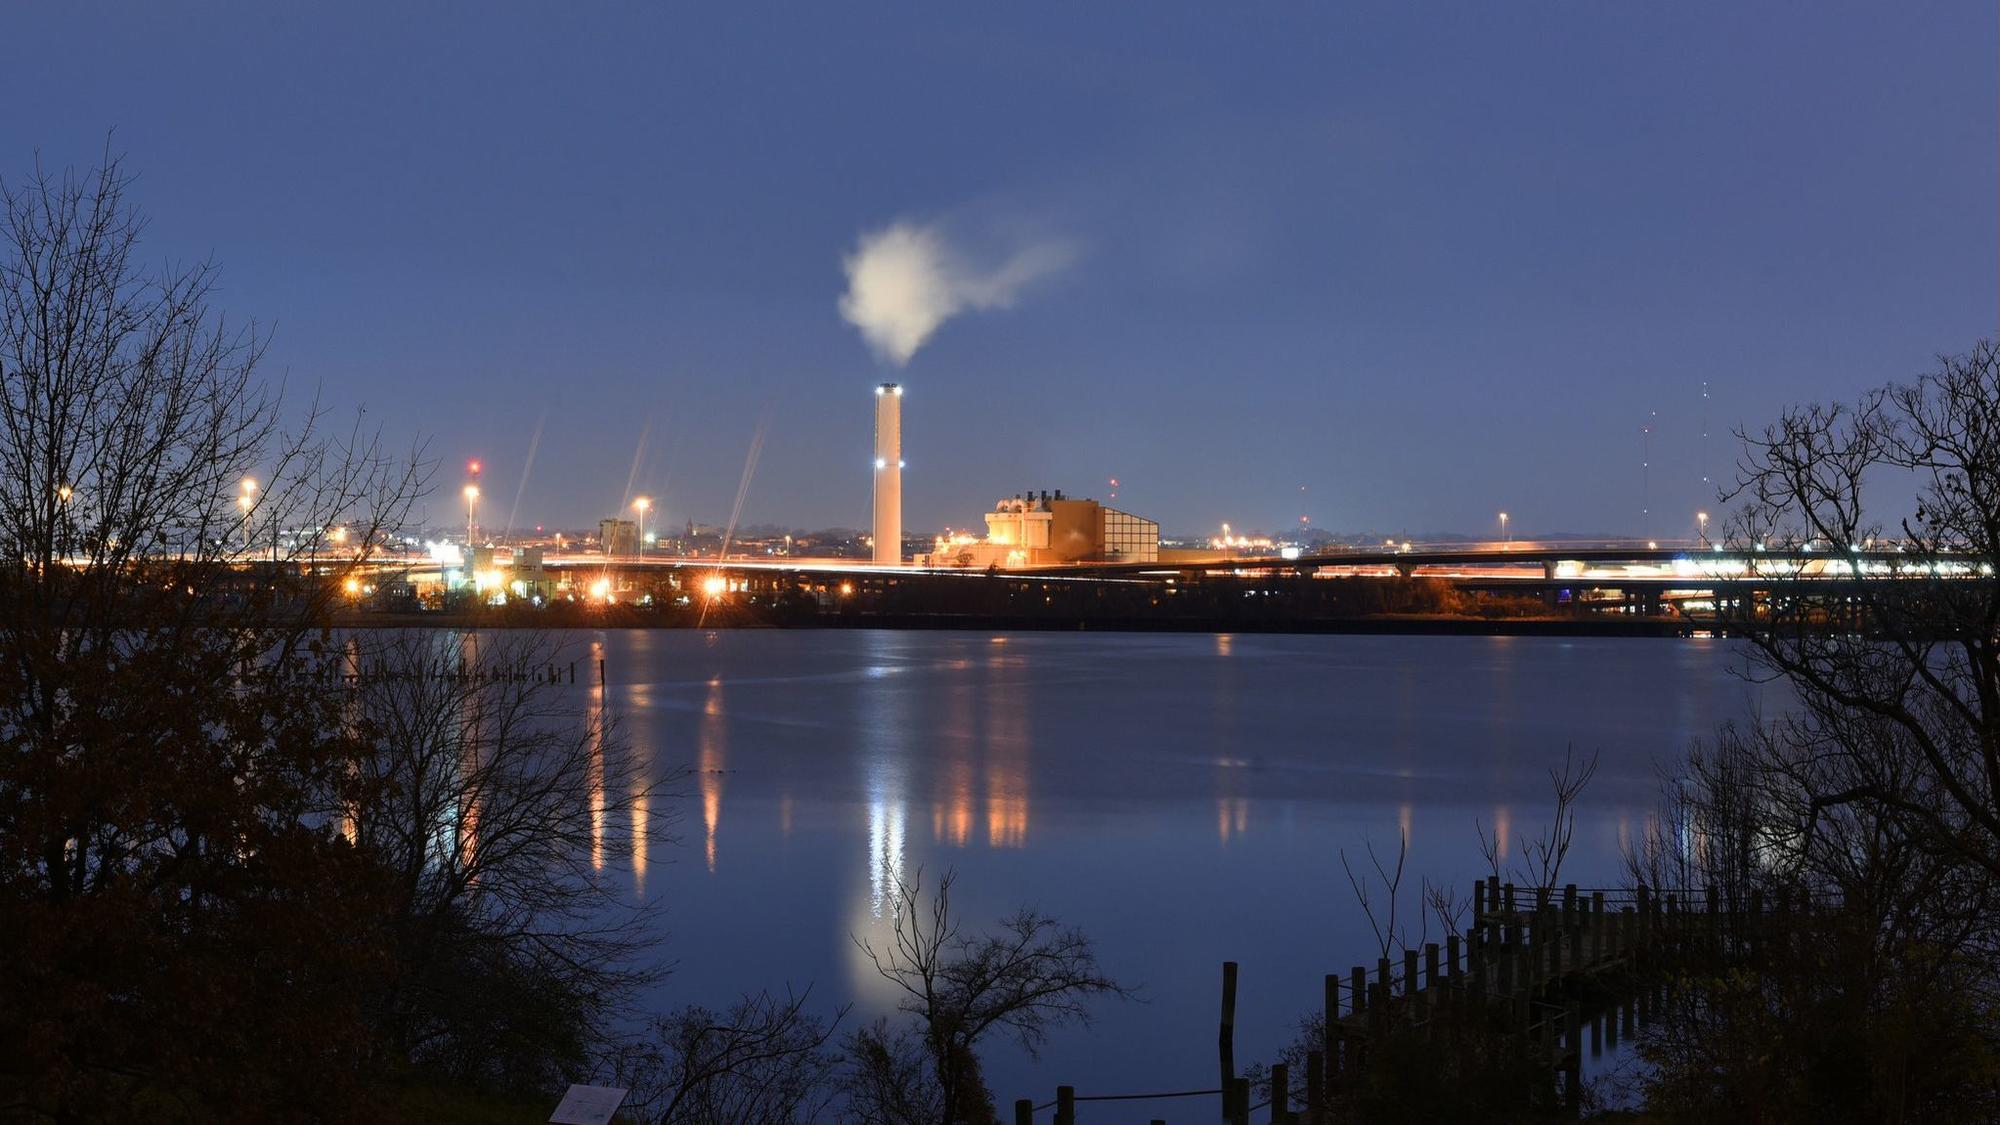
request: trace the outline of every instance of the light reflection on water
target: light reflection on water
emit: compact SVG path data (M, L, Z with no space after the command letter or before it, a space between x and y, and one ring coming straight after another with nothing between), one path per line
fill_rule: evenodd
M1150 1003L1103 1009L1095 1032L1060 1032L1038 1064L997 1045L986 1070L1002 1103L1065 1081L1102 1090L1155 1088L1211 1069L1216 961L1243 963L1238 1055L1266 1058L1318 995L1320 974L1343 971L1374 944L1340 874L1338 851L1409 840L1409 874L1458 885L1485 873L1475 822L1509 851L1548 814L1548 774L1569 746L1604 758L1584 803L1569 877L1587 885L1616 878L1615 848L1654 828L1655 762L1744 708L1751 687L1729 677L1729 647L1656 641L756 631L741 633L601 633L616 711L657 772L691 766L703 839L633 857L643 892L664 905L665 954L680 964L658 1003L724 1003L743 990L811 983L827 1006L854 1001L861 1019L889 1010L895 998L855 940L883 947L899 882L957 869L956 912L975 928L1029 903L1090 932L1113 973L1144 984Z
M710 679L702 711L702 720L699 733L699 757L697 765L705 833L705 853L707 868L713 874L717 868L717 838L721 812L728 727L723 698L723 681L719 675Z

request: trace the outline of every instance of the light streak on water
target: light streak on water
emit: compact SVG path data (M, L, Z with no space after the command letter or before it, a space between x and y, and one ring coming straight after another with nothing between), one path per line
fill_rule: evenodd
M699 737L699 772L705 834L705 859L708 870L713 874L717 868L717 839L724 783L725 756L727 743L727 723L724 709L723 684L719 676L709 680Z
M604 827L606 804L604 781L605 690L602 678L597 678L591 687L589 712L586 718L591 734L588 775L590 820L591 857L593 868L601 871L604 867ZM591 667L605 658L602 641L594 641L591 646Z

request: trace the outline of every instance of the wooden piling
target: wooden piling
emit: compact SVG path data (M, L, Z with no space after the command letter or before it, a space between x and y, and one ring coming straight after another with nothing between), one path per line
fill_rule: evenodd
M1284 1125L1289 1115L1290 1095L1290 1080L1288 1063L1278 1062L1270 1067L1270 1119L1273 1125Z
M1075 1125L1075 1094L1073 1086L1058 1086L1054 1119L1055 1125Z
M1338 1067L1339 1038L1341 1033L1339 995L1340 977L1336 974L1326 974L1323 984L1323 1014L1324 1032L1321 1049L1327 1062L1334 1068Z
M1606 959L1605 898L1603 891L1592 892L1589 926L1592 934L1591 944L1593 961L1601 962Z
M1238 964L1232 960L1223 963L1222 996L1218 1042L1221 1086L1226 1091L1235 1077L1233 1050L1233 1037L1237 992Z
M1326 1094L1325 1083L1326 1059L1319 1051L1308 1051L1306 1058L1306 1119L1309 1125L1323 1125L1326 1113Z
M1014 1106L1014 1117L1015 1125L1033 1125L1034 1113L1034 1104L1031 1098L1016 1099Z

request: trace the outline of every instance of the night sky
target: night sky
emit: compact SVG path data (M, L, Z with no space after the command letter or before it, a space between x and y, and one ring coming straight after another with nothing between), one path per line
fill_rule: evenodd
M905 383L908 526L971 525L994 499L1032 486L1107 497L1180 533L1236 528L1490 532L1503 508L1520 534L1568 530L1683 536L1734 459L1728 429L1918 371L2000 327L2000 24L1993 4L1341 4L1307 5L631 5L14 5L0 26L0 174L89 161L109 142L137 173L154 255L218 260L227 310L275 326L268 370L348 411L360 405L401 442L423 434L442 463L431 518L450 525L466 457L485 460L490 526L504 523L538 427L541 439L515 523L583 526L645 492L669 521L728 519L752 444L762 441L741 518L806 528L867 523L872 383ZM863 237L901 223L950 253L970 295L900 366L842 316L845 264ZM1651 521L1642 520L1641 429L1652 419Z

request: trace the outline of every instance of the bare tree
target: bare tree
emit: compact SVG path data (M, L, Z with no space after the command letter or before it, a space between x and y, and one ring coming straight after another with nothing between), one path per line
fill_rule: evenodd
M298 923L301 916L368 916L376 901L366 862L312 813L351 778L336 695L298 684L288 671L317 643L342 569L355 566L403 517L426 477L419 450L398 460L360 428L329 436L317 404L294 414L256 375L266 339L213 308L213 265L149 267L138 254L145 223L125 199L132 178L111 158L86 173L34 173L0 185L0 888L0 1065L32 1111L57 1116L127 1116L164 1089L198 1107L207 1097L280 1105L287 1088L314 1087L336 1098L367 1047L354 986L374 965L368 927L347 935ZM332 526L350 527L363 550L316 563L317 546ZM190 1044L219 1056L260 1061L256 1081L225 1079ZM325 1024L316 1038L293 1024L291 1012L318 1007Z
M991 1096L979 1074L978 1044L990 1031L1003 1030L1033 1056L1056 1027L1091 1022L1088 1001L1102 997L1133 998L1133 991L1101 970L1092 941L1079 930L1026 907L999 921L995 933L968 935L950 909L954 873L946 871L925 906L920 873L897 881L889 945L879 950L860 938L853 939L881 975L904 993L899 1008L917 1021L936 1096L923 1107L942 1125L987 1121L993 1117ZM863 1037L852 1045L879 1064L873 1074L899 1069L896 1036L884 1028L876 1038ZM860 1094L888 1084L864 1081Z
M1846 776L1819 796L1820 808L1865 801L1892 815L1904 829L2000 878L2000 587L1993 574L2000 561L2000 351L1984 340L1967 355L1940 357L1937 368L1916 380L1869 393L1853 406L1798 407L1746 443L1731 534L1738 549L1762 548L1774 588L1761 613L1746 614L1762 674L1790 683L1817 728L1802 732L1845 760ZM1907 511L1886 516L1873 496L1889 488L1908 488L1916 498ZM1898 557L1884 562L1870 549L1892 547ZM1882 772L1885 756L1899 760L1892 773Z
M427 630L352 636L333 667L353 675L347 717L358 746L348 800L338 810L351 840L392 874L391 921L404 970L384 1004L384 1045L397 1057L436 1060L462 1079L526 1083L565 1054L526 1042L504 1051L490 1037L500 1025L481 1017L481 999L500 985L528 979L543 997L573 997L571 1008L541 1023L541 1033L568 1035L570 1063L636 987L654 978L639 958L651 941L646 916L605 873L623 870L671 842L673 769L650 774L603 700L555 673L574 656L572 641L524 629L465 633ZM528 1035L533 1029L517 1020L504 1026L509 1035Z
M1761 602L1735 604L1728 620L1751 637L1750 674L1786 685L1795 704L1784 714L1725 727L1668 780L1660 826L1631 855L1633 877L1687 896L1715 891L1740 908L1752 894L1802 907L1791 927L1767 923L1754 973L1726 960L1682 966L1702 987L1681 992L1640 1041L1653 1069L1647 1095L1669 1113L1771 1119L1990 1119L1999 1105L1990 1076L2000 1063L2000 923L2000 655L2000 355L1986 341L1912 382L1873 391L1851 406L1800 406L1745 442L1731 536L1768 590Z

